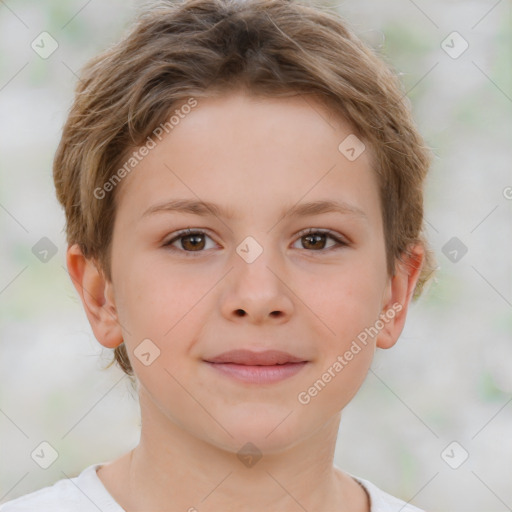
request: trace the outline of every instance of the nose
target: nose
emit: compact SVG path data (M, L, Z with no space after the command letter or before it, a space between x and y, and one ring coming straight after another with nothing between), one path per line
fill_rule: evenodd
M242 321L260 324L267 322L281 323L288 321L292 314L294 305L292 300L291 283L287 283L288 278L285 272L279 264L276 258L271 259L270 251L264 251L255 261L248 263L237 256L238 260L234 260L234 267L227 277L222 302L222 314L231 321Z

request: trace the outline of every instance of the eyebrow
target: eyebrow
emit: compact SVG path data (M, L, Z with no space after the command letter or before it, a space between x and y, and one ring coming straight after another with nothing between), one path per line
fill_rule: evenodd
M143 213L142 217L164 212L171 213L187 213L202 216L213 215L220 218L233 219L235 216L233 211L211 202L187 199L173 199L152 206ZM344 201L338 202L330 200L319 200L315 201L297 204L283 209L280 218L289 217L301 217L317 215L327 213L337 213L356 216L366 220L368 219L364 211L357 207Z

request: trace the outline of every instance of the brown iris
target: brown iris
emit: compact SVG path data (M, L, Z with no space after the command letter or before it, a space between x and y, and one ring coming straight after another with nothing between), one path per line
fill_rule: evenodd
M319 249L323 249L325 245L325 240L327 235L322 233L314 233L316 234L311 234L305 235L301 238L309 241L305 245L303 242L304 247L306 248ZM309 247L306 246L309 244Z

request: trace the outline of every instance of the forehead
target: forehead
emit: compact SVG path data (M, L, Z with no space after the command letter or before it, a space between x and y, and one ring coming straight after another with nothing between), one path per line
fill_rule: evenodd
M159 139L153 136L155 145L122 182L118 190L118 204L129 203L129 209L141 215L149 208L170 198L183 198L222 204L234 215L243 210L256 214L275 205L281 212L283 204L295 204L301 199L312 201L319 198L350 203L362 210L368 209L374 202L378 202L376 184L371 168L369 151L365 150L357 159L350 161L340 150L340 144L354 136L354 129L341 118L332 114L327 107L312 97L301 95L284 98L250 97L242 93L196 99L198 104L185 115L175 117L172 129Z

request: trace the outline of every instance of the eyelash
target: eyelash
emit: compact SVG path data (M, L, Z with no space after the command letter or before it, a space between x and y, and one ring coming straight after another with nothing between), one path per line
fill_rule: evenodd
M314 234L323 234L335 241L336 245L326 249L314 250L303 249L303 250L314 253L324 253L344 248L350 245L347 241L342 240L335 232L325 229L309 228L298 233L297 240L306 236ZM197 235L204 235L211 238L208 233L202 230L198 230L185 229L176 233L176 235L162 246L170 250L184 253L188 256L195 257L200 255L206 250L194 251L187 251L183 249L174 247L171 245L175 242L187 237Z

